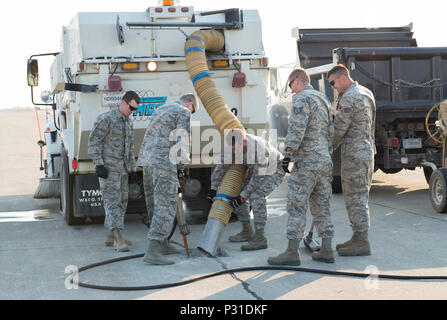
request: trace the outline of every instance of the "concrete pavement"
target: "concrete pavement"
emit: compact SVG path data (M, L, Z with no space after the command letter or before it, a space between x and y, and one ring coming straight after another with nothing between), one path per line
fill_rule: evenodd
M34 110L26 110L10 110L0 112L0 134L3 138L0 159L0 299L12 300L31 299L91 300L132 299L250 300L347 299L447 299L447 283L435 281L404 281L364 279L328 276L320 274L284 271L256 271L228 274L179 287L147 291L104 291L85 288L70 289L65 286L73 266L80 267L107 259L144 253L147 245L146 238L147 230L140 215L127 215L125 235L133 241L132 252L119 253L104 245L105 231L102 225L67 226L59 211L59 200L39 200L31 198L42 175L39 169L38 133ZM302 267L343 271L411 275L447 275L447 252L445 248L447 237L447 215L433 213L428 196L428 187L421 169L388 175L379 171L375 173L370 198L372 255L368 257L336 257L334 265L315 262L303 246L301 250ZM236 220L226 227L221 243L228 253L228 257L210 258L187 258L185 254L173 256L177 264L166 266L152 266L144 264L141 258L124 261L81 272L78 278L81 282L112 286L142 286L176 282L231 268L265 266L268 257L283 252L287 243L285 232L287 217L285 209L286 185L282 184L268 199L269 220L266 229L269 247L264 251L240 252L240 244L227 242L228 235L239 232L241 226ZM331 204L335 234L334 245L351 237L342 194L333 195ZM189 225L191 233L188 237L190 247L195 249L205 224ZM172 239L181 250L183 242L177 230ZM40 110L41 125L52 115Z
M224 275L178 287L147 291L106 291L66 286L71 266L80 267L103 260L144 253L147 245L146 237L147 227L141 222L142 214L127 215L125 235L133 241L132 251L125 253L118 253L112 248L104 246L105 231L102 225L67 226L59 213L57 200L37 200L27 195L0 197L0 221L1 249L0 299L161 299L165 300L190 299L230 300L317 299L447 299L445 283L434 281L406 281L363 279L329 276L320 274L284 271L254 271ZM395 175L375 174L370 200L371 218L370 238L372 246L372 255L368 257L341 257L337 255L335 264L326 264L313 261L303 245L301 251L302 267L342 271L408 275L447 275L447 255L445 250L447 215L432 213L427 194L427 186L420 169L413 172L403 172ZM188 258L185 253L171 256L177 263L169 266L154 266L144 264L141 258L118 262L79 273L79 280L86 283L110 286L144 286L177 282L222 270L243 267L266 266L268 257L283 252L286 246L285 229L287 218L285 207L286 184L282 184L270 197L268 203L269 218L266 230L269 246L266 250L247 252L240 251L240 244L227 242L228 235L240 232L240 223L234 220L226 228L221 243L229 256L214 258ZM333 220L336 232L334 244L347 240L351 234L346 215L342 195L338 194L332 198ZM190 248L195 248L200 239L204 225L189 225L191 232L188 238ZM171 241L183 251L181 237L177 229Z

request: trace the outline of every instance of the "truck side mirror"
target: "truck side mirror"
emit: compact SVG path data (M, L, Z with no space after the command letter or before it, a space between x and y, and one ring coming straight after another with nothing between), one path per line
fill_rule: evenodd
M38 60L36 59L28 59L27 66L27 75L28 85L32 87L37 86L38 86Z
M53 100L52 95L50 91L46 90L41 93L41 99L44 103L49 104L53 102Z

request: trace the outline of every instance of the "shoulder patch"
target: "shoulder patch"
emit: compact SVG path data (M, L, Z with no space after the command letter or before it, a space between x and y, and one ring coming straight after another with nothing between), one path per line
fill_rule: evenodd
M303 109L303 106L298 106L300 107L294 107L293 109L295 114L299 114L302 113Z

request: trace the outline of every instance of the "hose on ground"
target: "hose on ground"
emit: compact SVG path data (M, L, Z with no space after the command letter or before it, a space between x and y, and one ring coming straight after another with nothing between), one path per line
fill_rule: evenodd
M136 286L108 286L82 282L75 282L71 279L72 283L79 286L92 289L116 291L136 291L162 289L176 287L185 285L211 278L227 274L254 271L284 271L303 272L333 276L338 276L362 278L374 277L378 279L398 280L407 281L423 280L427 281L432 280L443 281L447 281L447 276L414 276L398 275L378 274L370 275L372 274L349 272L337 271L309 268L286 266L256 266L254 267L246 267L227 269L203 275L195 278L182 281L154 285ZM144 257L143 253L134 255L107 260L82 267L78 269L78 273L101 266L121 261Z

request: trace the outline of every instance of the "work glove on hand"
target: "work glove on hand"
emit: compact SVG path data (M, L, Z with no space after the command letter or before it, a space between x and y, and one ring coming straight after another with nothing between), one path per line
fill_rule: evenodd
M244 202L244 198L240 196L235 197L231 198L231 204L234 209L235 209L239 206Z
M210 189L210 190L207 195L206 198L211 204L213 201L213 200L217 193L216 190Z
M290 173L289 169L288 168L289 164L291 160L289 157L284 157L281 164L282 168L286 173Z
M107 179L108 175L108 171L104 165L97 165L95 169L96 169L96 173L99 178Z
M130 184L137 183L138 179L138 177L137 172L133 171L129 173L129 179L128 183Z

